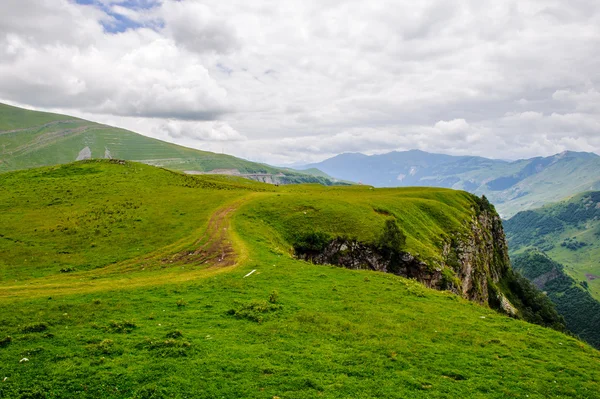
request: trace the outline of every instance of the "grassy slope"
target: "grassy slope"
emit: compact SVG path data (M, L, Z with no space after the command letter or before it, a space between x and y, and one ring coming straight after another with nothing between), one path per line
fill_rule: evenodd
M385 216L372 209L386 209L403 218L410 249L434 254L435 236L460 225L470 212L466 194L435 189L371 190L367 187L329 188L315 186L275 187L228 178L184 176L141 165L90 162L0 176L0 204L13 212L0 231L12 239L3 249L12 259L0 267L3 278L0 287L0 342L9 335L13 342L0 344L0 397L140 397L255 397L259 398L360 397L531 397L599 398L600 354L585 344L554 331L508 318L449 294L429 290L414 282L386 274L313 265L291 259L285 238L291 228L302 228L308 222L368 238L368 230L382 224ZM240 208L231 216L233 229L226 230L240 255L238 267L221 268L204 264L159 261L203 241L210 213L233 205ZM61 222L73 211L80 216L105 200L114 211L128 200L140 206L126 209L120 222L105 210L93 224L77 216L73 232L44 230ZM110 228L90 247L86 238L105 222ZM34 258L40 267L30 267L29 253L18 249L26 243L29 249L38 251ZM69 244L72 258L55 264L61 249ZM71 264L79 271L60 274L58 268ZM46 331L36 332L32 323L45 323ZM98 264L88 268L89 259L106 259ZM51 192L38 201L38 193ZM237 309L239 318L227 313ZM140 251L127 250L141 244ZM64 202L50 204L57 197Z
M414 188L376 189L366 186L321 188L317 186L301 186L289 189L277 196L272 196L254 204L248 213L250 218L266 223L277 231L285 242L289 242L294 234L299 232L322 231L335 235L354 237L364 242L373 241L382 230L384 221L393 214L407 236L406 250L414 254L419 254L422 259L430 261L439 261L444 237L448 237L449 233L465 232L467 225L463 222L469 219L475 205L471 196L464 192L434 188Z
M590 288L590 292L596 299L600 301L600 278L593 279L589 276L600 276L600 204L600 192L592 192L577 195L566 201L546 206L528 213L519 214L506 223L508 237L513 253L521 253L530 248L538 248L544 251L549 257L565 266L565 271L578 282L587 281ZM570 242L579 242L587 244L577 249L571 249L561 244Z
M108 149L111 158L133 160L177 170L210 171L217 169L236 169L242 173L271 173L276 174L283 171L287 175L297 176L300 181L308 175L295 171L285 170L244 160L231 156L192 149L154 139L128 131L67 116L26 110L6 105L0 103L0 172L73 162L83 148L90 147L92 158L104 158ZM328 177L313 172L310 176L317 176L325 182Z

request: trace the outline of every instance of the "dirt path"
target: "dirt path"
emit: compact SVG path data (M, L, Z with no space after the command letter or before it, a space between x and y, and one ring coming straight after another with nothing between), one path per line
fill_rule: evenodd
M71 123L79 121L75 119L69 119L67 120L61 120L49 122L41 125L33 126L30 127L17 129L0 131L0 135L7 134L16 133L26 131L36 130L40 130L54 125Z
M17 285L7 286L0 286L0 299L16 299L86 293L150 286L156 286L168 283L178 283L211 276L226 271L237 264L243 257L235 249L243 248L243 243L234 243L235 238L231 230L231 215L245 202L251 199L252 194L229 203L215 211L210 218L206 229L200 237L190 244L176 243L140 258L132 259L99 269L69 274L59 274L37 279L29 280ZM181 250L184 245L195 249Z
M217 210L210 218L206 232L200 238L195 241L194 245L199 247L193 250L183 251L161 260L164 263L202 264L207 263L221 267L234 265L236 260L236 256L229 231L230 227L230 216L239 206L241 202L237 202Z

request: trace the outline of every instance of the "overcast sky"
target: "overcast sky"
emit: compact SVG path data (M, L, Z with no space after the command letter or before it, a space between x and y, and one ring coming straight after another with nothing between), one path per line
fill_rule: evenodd
M258 0L0 0L0 102L69 114L122 127L157 138L205 150L228 153L257 161L279 164L317 161L342 152L376 153L410 149L511 159L551 154L567 150L600 152L600 2L596 0L406 0L384 1L292 0L280 1Z

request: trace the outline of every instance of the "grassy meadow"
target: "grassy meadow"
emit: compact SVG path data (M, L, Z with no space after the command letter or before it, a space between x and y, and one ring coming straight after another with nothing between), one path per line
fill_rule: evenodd
M292 259L290 238L295 233L315 229L370 240L378 234L387 219L395 216L407 237L405 249L433 262L440 257L441 245L449 235L463 232L474 213L474 199L464 192L430 188L383 189L305 185L276 187L225 176L189 176L136 163L113 161L90 161L0 175L0 398L445 398L600 398L600 353L582 342L558 332L507 317L449 293L430 290L414 281L387 274L316 265Z

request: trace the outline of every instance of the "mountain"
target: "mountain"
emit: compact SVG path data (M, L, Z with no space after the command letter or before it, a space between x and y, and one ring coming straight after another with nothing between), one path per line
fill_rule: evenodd
M78 160L94 158L110 158L136 161L194 174L210 173L236 175L263 182L284 184L291 183L309 183L333 184L337 181L324 174L313 171L301 172L291 169L277 168L240 159L232 156L196 150L157 140L129 131L68 116L27 110L0 103L0 173L13 170L68 163Z
M426 186L433 187L444 187L464 190L480 195L484 195L494 203L503 218L508 218L520 211L539 207L547 203L558 201L579 192L600 189L600 156L592 153L572 152L568 151L548 157L540 157L510 162L470 156L455 156L429 153L417 150L368 156L354 153L342 154L319 163L305 166L317 168L332 176L342 179L356 181L380 187Z
M132 162L112 160L90 160L69 164L0 174L0 397L159 398L163 397L326 398L367 397L598 397L600 352L559 331L518 320L528 317L559 329L562 323L543 296L510 270L501 221L489 202L465 192L435 188L376 189L364 186L293 185L276 187L231 176L194 176Z

